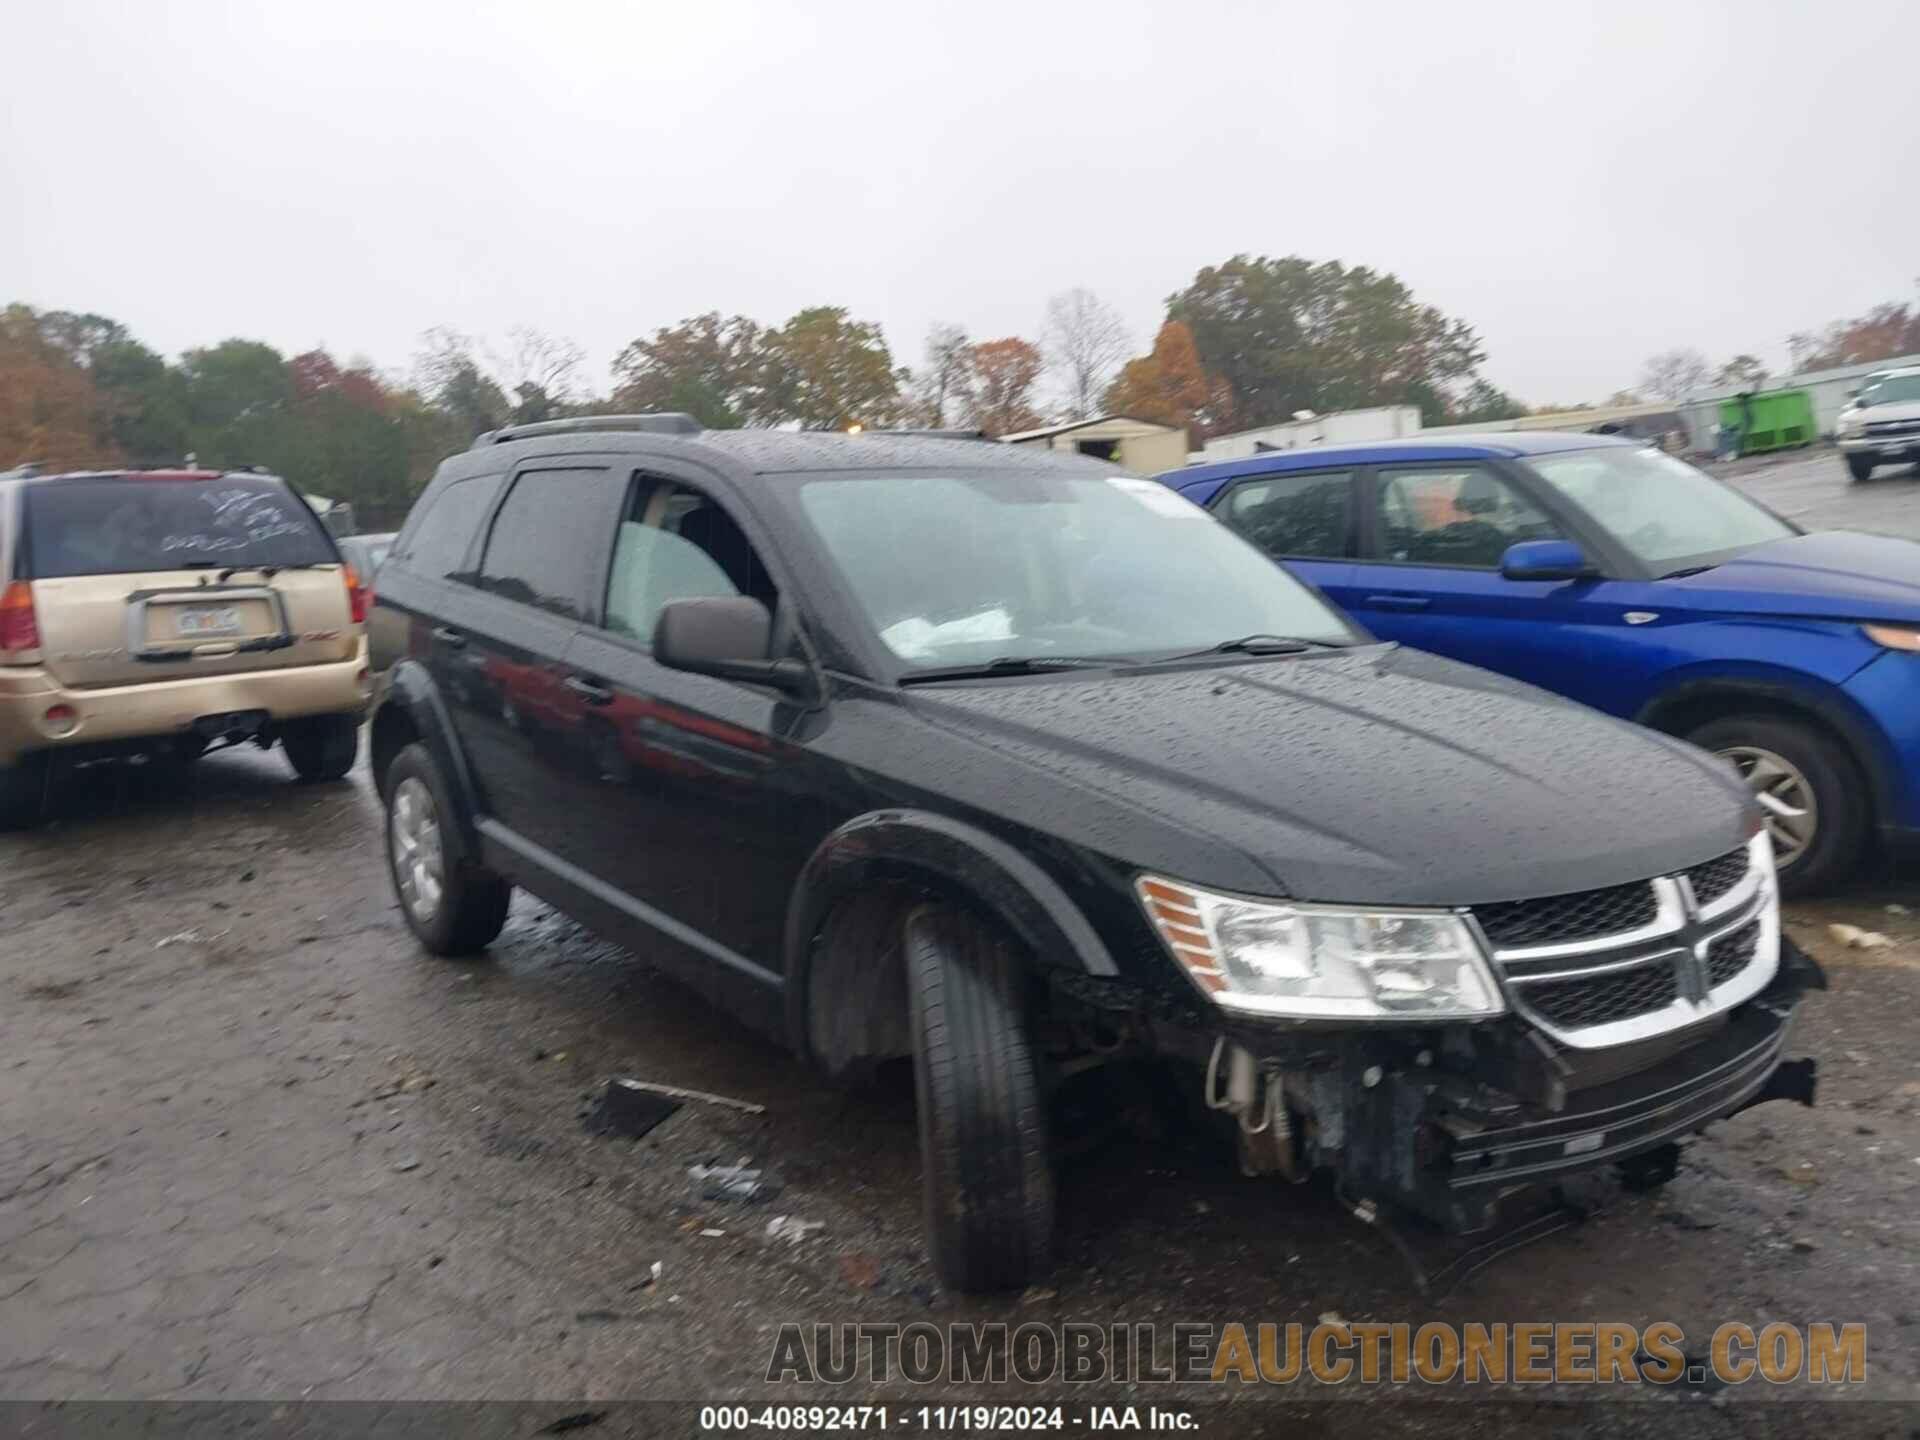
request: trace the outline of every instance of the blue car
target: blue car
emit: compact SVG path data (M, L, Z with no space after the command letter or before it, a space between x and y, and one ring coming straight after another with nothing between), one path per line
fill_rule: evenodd
M1684 738L1727 757L1747 779L1767 817L1784 892L1808 894L1846 875L1870 839L1920 840L1920 543L1853 532L1807 533L1697 469L1640 443L1590 435L1536 433L1403 441L1267 454L1167 473L1159 479L1216 515L1321 590L1377 635L1493 670Z

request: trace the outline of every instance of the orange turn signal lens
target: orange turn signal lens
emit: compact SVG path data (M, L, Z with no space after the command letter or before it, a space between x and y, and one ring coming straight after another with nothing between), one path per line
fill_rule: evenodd
M1890 649L1920 653L1920 629L1898 626L1868 624L1862 627L1865 634L1876 643Z

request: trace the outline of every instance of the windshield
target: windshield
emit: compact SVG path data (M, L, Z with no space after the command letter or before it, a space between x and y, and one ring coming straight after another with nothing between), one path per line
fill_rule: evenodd
M1607 447L1531 457L1526 463L1542 479L1580 506L1655 574L1717 562L1746 549L1797 533L1789 526L1736 491L1681 460L1651 448Z
M801 507L876 633L896 657L922 668L1070 656L1161 657L1256 633L1347 645L1361 638L1313 592L1197 507L1156 482L1124 476L1002 471L966 475L812 479L801 486Z
M277 480L262 476L230 476L215 480L183 480L135 475L64 479L30 484L26 492L26 530L33 574L40 578L163 571L195 567L284 566L331 563L336 554L320 526Z
M1873 383L1864 388L1856 400L1857 405L1865 407L1895 403L1908 403L1920 401L1920 375L1900 375L1886 378Z

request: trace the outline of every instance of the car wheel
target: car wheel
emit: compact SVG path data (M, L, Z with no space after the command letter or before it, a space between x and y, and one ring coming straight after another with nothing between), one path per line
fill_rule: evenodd
M1846 457L1847 468L1854 481L1865 481L1870 478L1875 468L1875 462L1872 457L1861 454L1851 454Z
M1758 800L1774 849L1782 893L1790 896L1814 893L1843 879L1850 870L1866 839L1869 822L1864 783L1849 753L1827 735L1801 722L1768 715L1740 715L1715 720L1690 733L1691 742L1729 759Z
M504 927L512 888L502 877L456 854L457 845L450 845L446 819L452 812L446 801L446 788L426 747L415 742L403 748L388 769L386 780L386 842L390 873L403 914L419 942L432 953L449 956L474 954L495 939Z
M25 829L39 823L44 816L51 769L48 755L42 751L19 756L13 766L0 766L0 830Z
M904 934L923 1172L924 1214L930 1258L943 1284L957 1291L1023 1289L1050 1265L1055 1201L1037 1059L1024 1025L1023 971L1009 945L963 911L937 904L917 909L906 919Z
M300 779L307 782L335 781L345 776L357 758L359 721L355 715L332 715L289 722L282 730L282 745L288 760Z

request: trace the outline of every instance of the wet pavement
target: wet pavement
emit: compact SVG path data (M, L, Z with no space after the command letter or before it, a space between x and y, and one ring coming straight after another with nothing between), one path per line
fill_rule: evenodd
M439 962L410 943L381 867L379 811L364 770L339 786L293 786L281 758L247 751L209 757L184 784L134 770L94 770L71 783L52 828L0 839L0 1394L14 1398L794 1398L762 1380L781 1321L1306 1322L1333 1311L1352 1321L1673 1320L1699 1338L1723 1320L1866 1323L1870 1394L1894 1405L1838 1401L1773 1433L1893 1428L1920 1394L1920 885L1913 870L1876 869L1848 896L1792 909L1791 932L1828 967L1832 989L1807 1001L1794 1049L1821 1062L1820 1107L1765 1106L1714 1127L1661 1192L1611 1195L1602 1211L1424 1299L1390 1238L1351 1219L1326 1188L1239 1179L1229 1157L1200 1142L1111 1137L1065 1164L1059 1272L1028 1296L977 1302L942 1295L919 1253L918 1159L910 1088L897 1073L856 1094L832 1089L644 962L525 897L484 959ZM1836 456L1741 466L1741 484L1802 523L1916 530L1920 482L1903 473L1844 490ZM1630 1429L1687 1402L1711 1408L1715 1430L1766 1429L1801 1390L1752 1384L1736 1392L1614 1396L1555 1389L1565 1423ZM588 1125L587 1102L609 1075L637 1076L762 1104L765 1115L691 1102L641 1141L609 1138ZM745 1158L778 1174L781 1194L755 1202L704 1199L687 1166ZM1075 1401L1168 1401L1164 1386L1113 1383ZM1372 1394L1353 1389L1316 1408L1364 1428ZM1846 950L1828 933L1836 921L1885 933L1886 948ZM1461 1250L1408 1228L1404 1236L1429 1270ZM767 1234L780 1215L819 1224L797 1241ZM1404 1426L1465 1408L1394 1409ZM1272 1399L1247 1392L1229 1408L1246 1420ZM873 1399L852 1385L811 1401Z

